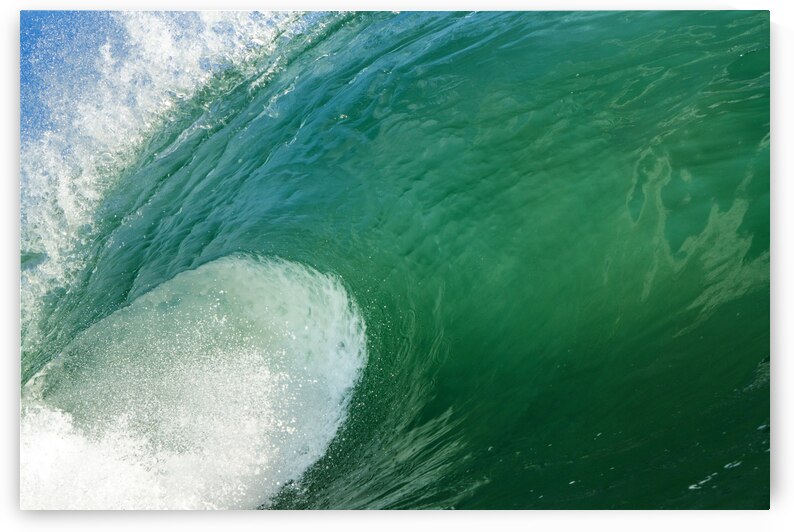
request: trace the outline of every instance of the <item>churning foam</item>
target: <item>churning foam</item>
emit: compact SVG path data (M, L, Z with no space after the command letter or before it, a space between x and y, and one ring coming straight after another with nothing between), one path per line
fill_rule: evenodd
M324 453L345 418L351 392L366 361L365 328L359 312L338 280L295 263L237 257L220 259L174 277L83 332L23 389L21 428L21 504L22 508L189 509L254 508L274 496L285 483L296 479Z

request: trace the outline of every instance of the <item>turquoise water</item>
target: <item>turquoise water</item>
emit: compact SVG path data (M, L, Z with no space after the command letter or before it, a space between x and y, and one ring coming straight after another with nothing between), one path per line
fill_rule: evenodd
M467 509L618 508L768 508L770 483L769 414L769 13L737 12L614 12L253 14L52 14L48 33L31 35L37 19L23 12L21 505L32 508L454 508Z

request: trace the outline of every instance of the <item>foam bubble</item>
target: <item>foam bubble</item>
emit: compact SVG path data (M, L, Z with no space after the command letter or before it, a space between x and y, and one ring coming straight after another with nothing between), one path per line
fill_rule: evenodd
M21 427L21 504L22 508L73 509L195 509L254 508L272 498L285 483L295 479L324 454L346 416L350 396L367 357L364 323L339 280L300 265L283 261L261 261L238 257L221 259L179 275L86 330L24 387Z

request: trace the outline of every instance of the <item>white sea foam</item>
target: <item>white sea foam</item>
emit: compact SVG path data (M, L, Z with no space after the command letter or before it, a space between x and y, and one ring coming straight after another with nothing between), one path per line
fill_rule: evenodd
M24 387L21 426L21 507L29 509L105 508L183 509L254 508L268 501L286 482L297 479L324 454L345 418L350 396L367 357L364 322L338 279L286 261L262 261L239 257L221 259L180 274L85 331Z

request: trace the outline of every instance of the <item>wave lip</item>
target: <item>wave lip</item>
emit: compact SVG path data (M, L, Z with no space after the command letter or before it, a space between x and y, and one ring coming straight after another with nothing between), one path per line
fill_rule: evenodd
M27 99L47 117L34 126L23 118L20 158L21 247L25 255L38 259L24 264L21 279L23 351L36 351L46 343L47 330L39 330L42 313L41 302L51 290L69 286L88 263L88 251L97 237L98 214L109 192L118 186L122 174L140 160L152 138L190 106L193 99L225 71L237 70L252 75L258 72L258 62L270 54L277 55L280 39L301 33L306 26L301 13L215 12L104 12L88 13L69 12L39 41L35 52L22 60L22 85ZM68 40L57 27L71 22L78 30L77 37ZM29 81L40 77L41 83Z
M21 429L21 507L27 509L243 509L266 504L288 481L296 480L324 454L346 416L349 400L367 356L364 321L339 280L293 262L233 257L220 259L182 273L86 330L24 387Z

